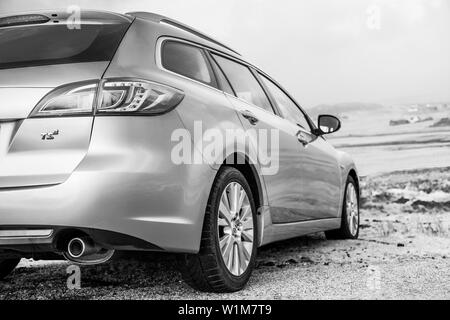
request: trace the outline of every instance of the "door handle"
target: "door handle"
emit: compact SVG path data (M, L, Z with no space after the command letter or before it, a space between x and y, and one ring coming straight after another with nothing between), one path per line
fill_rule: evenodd
M255 125L259 120L253 113L247 110L243 111L241 111L242 116L250 122L250 124Z
M309 141L306 135L301 131L300 130L297 134L297 138L300 143L304 146L306 146L309 142Z

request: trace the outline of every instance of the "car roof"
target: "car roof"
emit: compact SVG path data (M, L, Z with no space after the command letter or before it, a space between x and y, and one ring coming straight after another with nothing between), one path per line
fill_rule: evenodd
M173 19L159 14L148 12L130 12L123 14L108 11L98 10L81 9L81 19L83 23L132 23L134 19L139 19L156 24L161 24L172 27L171 35L183 39L196 42L201 45L205 46L229 56L248 65L264 74L262 70L242 57L240 53L200 31L197 30L185 24ZM44 16L50 20L36 23L38 24L43 23L58 23L63 22L71 17L75 13L65 9L49 9L47 10L40 10L4 13L0 14L0 19L11 18L22 18L39 19L39 16ZM31 25L34 23L23 23Z
M214 50L234 59L254 69L275 82L270 76L254 64L245 59L242 55L226 45L199 31L191 27L176 20L158 14L147 12L129 12L125 15L153 23L160 23L174 27L170 34L172 36L196 43ZM277 83L280 87L282 86Z
M209 46L219 51L222 51L227 54L233 56L237 58L242 59L240 54L236 51L228 46L218 41L202 32L174 19L161 15L153 13L147 12L130 12L125 14L126 15L153 22L154 23L162 23L168 25L177 29L181 37L184 35L189 34L190 39L191 37L197 38L199 43L205 43Z
M195 39L200 43L222 52L238 59L242 60L241 56L238 52L226 45L218 41L202 32L195 29L183 23L168 17L154 13L146 12L130 12L125 14L121 14L113 12L98 10L86 10L82 9L81 14L81 18L84 22L88 21L103 23L113 23L126 22L130 23L136 18L145 20L151 22L164 24L173 27L174 31L181 38L189 37L190 40ZM57 23L69 19L73 13L66 9L55 9L51 10L28 11L0 14L0 19L10 18L14 17L19 19L22 17L31 19L36 18L37 20L40 16L44 16L49 19L48 23Z

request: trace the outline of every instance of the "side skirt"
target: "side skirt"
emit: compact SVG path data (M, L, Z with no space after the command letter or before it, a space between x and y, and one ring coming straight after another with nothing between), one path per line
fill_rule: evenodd
M263 237L260 245L265 245L274 242L284 240L301 236L309 234L329 230L338 229L340 226L341 218L329 218L327 219L322 219L298 222L281 224L266 224L264 228Z

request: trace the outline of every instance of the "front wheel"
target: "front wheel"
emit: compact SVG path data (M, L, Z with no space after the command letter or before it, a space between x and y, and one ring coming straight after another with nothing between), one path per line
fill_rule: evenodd
M340 229L333 230L325 232L327 239L357 239L359 234L359 226L360 222L359 211L359 202L358 191L355 181L350 175L347 180L343 205L341 226Z
M20 261L22 259L18 258L14 258L16 259L7 259L1 260L0 258L0 280L4 278L10 274L16 267Z
M219 292L233 292L242 289L248 281L255 264L257 247L256 208L249 184L240 171L231 167L224 167L219 172L216 178L209 198L204 220L200 252L194 255L184 255L180 257L179 262L180 269L185 281L194 288L202 291Z

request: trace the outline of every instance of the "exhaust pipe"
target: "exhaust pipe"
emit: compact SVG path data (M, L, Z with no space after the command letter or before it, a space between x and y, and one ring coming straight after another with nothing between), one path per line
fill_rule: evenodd
M77 259L81 258L85 256L91 255L96 253L100 250L89 237L77 237L70 240L67 246L67 253L69 257L73 259Z
M79 264L91 265L96 264L103 263L109 260L114 254L115 250L111 249L106 249L101 247L93 241L93 239L87 236L79 236L71 239L67 244L65 249L62 254L66 260Z

